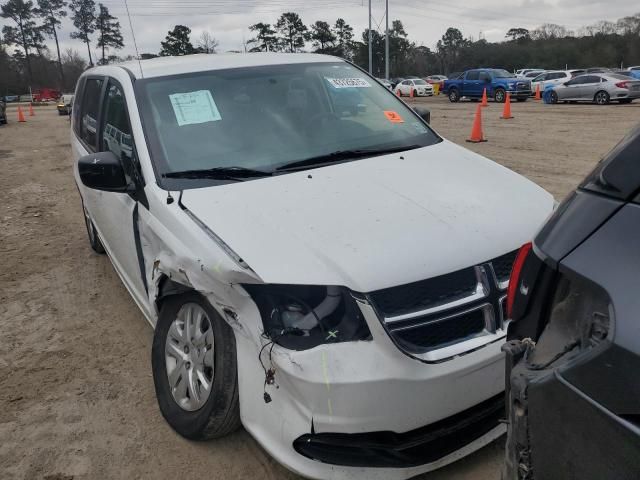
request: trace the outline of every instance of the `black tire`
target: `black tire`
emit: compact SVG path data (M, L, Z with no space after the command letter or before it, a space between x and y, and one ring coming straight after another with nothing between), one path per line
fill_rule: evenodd
M594 102L599 105L606 105L610 103L610 97L609 95L606 91L602 90L597 92L594 96Z
M58 109L59 116L62 116L66 114L63 112L64 111L59 110Z
M618 101L620 102L618 103L623 104L631 104L633 100L634 99L622 99Z
M86 228L90 246L96 253L101 254L105 254L105 250L102 244L98 234L92 221L83 204L83 212L85 223Z
M527 98L516 98L517 102L525 102L529 99Z
M460 98L460 94L456 88L453 88L449 90L448 95L449 100L451 103L455 103L459 102Z
M503 88L498 88L494 93L494 101L497 103L504 103L506 100L506 92Z
M551 91L550 96L550 102L553 104L557 104L558 102L558 96L556 92L555 91ZM564 103L566 103L565 101Z
M202 296L194 291L183 294L170 296L163 302L154 334L152 350L152 367L156 396L162 415L172 428L183 437L193 440L205 440L226 436L241 427L239 406L235 336L230 326L225 322ZM211 323L214 336L214 372L212 389L208 399L200 409L193 411L184 410L176 403L170 390L165 359L165 343L169 329L181 307L187 303L196 303L204 309Z

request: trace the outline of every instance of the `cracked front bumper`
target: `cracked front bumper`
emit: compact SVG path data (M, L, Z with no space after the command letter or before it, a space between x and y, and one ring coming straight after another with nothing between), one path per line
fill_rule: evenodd
M369 478L404 479L439 468L475 451L503 434L506 429L496 421L503 410L495 406L504 388L503 355L497 342L447 361L429 364L407 356L394 345L370 307L361 307L374 339L367 341L322 345L306 351L292 351L275 346L270 361L275 371L275 384L265 387L273 401L264 403L264 372L258 363L255 339L248 335L237 333L241 414L244 426L273 457L288 468L308 478L327 479ZM361 444L374 441L389 462L361 455ZM341 448L344 454L339 458L319 453L316 448L321 439L331 452ZM484 403L485 409L478 413L478 405Z

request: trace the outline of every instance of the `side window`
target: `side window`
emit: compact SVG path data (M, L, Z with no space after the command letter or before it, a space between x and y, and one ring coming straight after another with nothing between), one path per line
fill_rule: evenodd
M483 81L491 81L491 76L489 73L485 72L480 72L479 77L480 80Z
M78 100L77 102L74 102L72 113L73 129L77 136L80 136L80 120L81 116L79 110L82 104L81 100L83 95L85 81L83 76L78 82L76 90L75 95Z
M591 75L593 76L589 76L585 77L585 79L583 83L591 84L594 83L600 83L600 77Z
M567 83L570 85L579 85L584 83L585 77L579 77L575 78L569 82Z
M466 80L471 80L471 81L475 80L479 80L480 74L480 72L478 71L470 71L472 72L468 72L466 76Z
M402 85L409 85L412 83L408 80L406 80L402 82Z
M134 149L131 128L124 95L120 86L114 82L110 82L107 88L104 105L103 124L103 128L101 134L101 146L100 151L110 151L116 155L122 161L126 172L132 174Z
M103 79L88 79L85 84L80 115L79 126L80 136L91 150L95 150L97 138L97 129L100 100L100 96L102 89Z

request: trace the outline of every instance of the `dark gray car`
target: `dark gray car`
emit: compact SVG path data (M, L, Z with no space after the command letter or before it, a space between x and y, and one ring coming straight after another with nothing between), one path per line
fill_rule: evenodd
M607 104L613 101L617 101L621 103L630 103L635 99L640 98L640 81L629 77L612 73L604 74L587 74L578 76L560 85L555 86L550 94L551 103L556 103L560 101L581 101L594 102L601 105Z
M507 313L509 318L508 341L503 348L506 353L506 388L508 432L504 480L607 479L623 480L640 478L640 299L638 292L640 271L640 130L639 126L611 151L575 192L564 201L531 244L525 245L516 258L509 283Z

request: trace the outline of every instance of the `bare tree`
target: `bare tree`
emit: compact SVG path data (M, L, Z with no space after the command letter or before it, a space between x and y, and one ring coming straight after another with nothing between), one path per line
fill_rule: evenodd
M197 47L202 53L213 54L217 53L216 50L219 44L215 38L211 33L207 31L203 31L198 38L197 43Z

